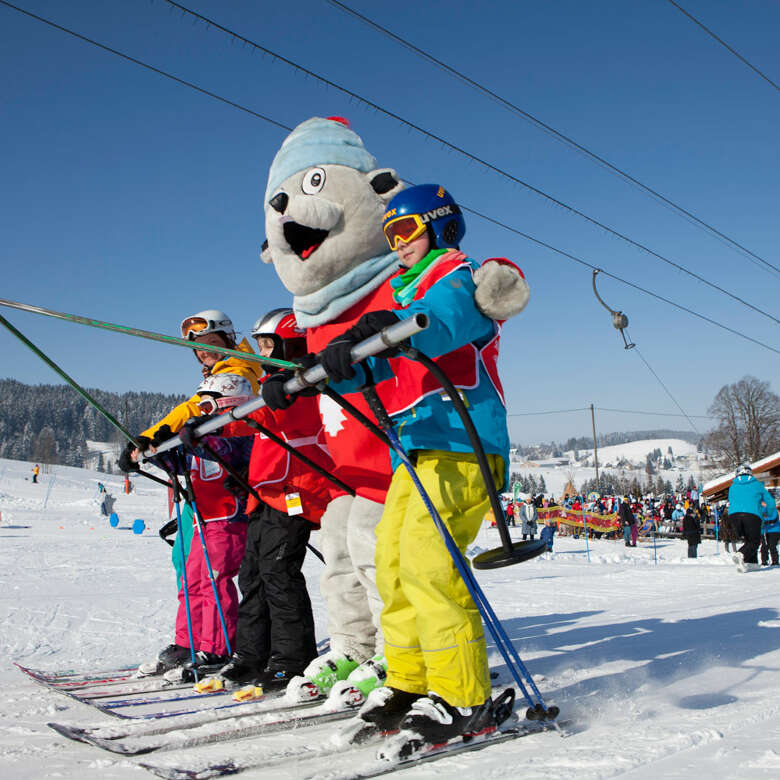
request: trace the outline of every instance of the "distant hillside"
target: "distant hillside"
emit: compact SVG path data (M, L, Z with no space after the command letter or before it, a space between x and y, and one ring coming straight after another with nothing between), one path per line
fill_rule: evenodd
M110 423L68 385L27 385L12 379L0 379L0 457L75 466L86 466L87 440L98 442L112 442L121 440L121 435ZM132 433L140 432L162 417L176 405L186 400L186 396L143 392L111 393L96 389L87 391Z
M606 433L597 435L597 443L599 448L644 440L665 439L680 439L695 445L699 443L702 437L691 431L678 431L666 429ZM533 457L548 455L559 458L565 451L593 450L593 437L571 437L565 441L559 442L553 441L544 443L529 445L518 444L513 446L517 448L518 455Z

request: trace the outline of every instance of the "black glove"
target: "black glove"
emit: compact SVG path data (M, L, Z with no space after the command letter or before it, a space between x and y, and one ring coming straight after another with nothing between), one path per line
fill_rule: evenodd
M176 435L168 424L166 424L159 427L155 432L151 443L154 447L158 447L163 443L167 441Z
M118 459L117 464L121 471L128 473L131 472L136 472L140 470L139 465L131 459L131 453L138 449L134 442L128 442ZM140 451L143 452L152 444L152 440L147 437L138 435L140 436L135 437L137 442L140 446Z
M341 381L354 378L355 372L352 366L351 352L353 347L360 342L378 333L386 327L398 323L400 319L394 312L384 310L364 314L353 327L331 341L320 355L320 361L328 376L335 381ZM376 357L387 358L392 357L398 354L398 348L389 348L377 354Z
M354 332L354 328L351 328L331 341L319 355L319 360L329 379L337 382L354 378L355 372L352 366L351 350L361 339Z
M195 429L201 425L217 416L212 414L210 415L202 415L195 417L189 419L178 432L179 437L185 450L192 453L198 445L199 438L195 436Z
M364 340L380 332L385 328L398 323L400 319L394 312L385 310L366 313L354 326L360 336L360 340ZM398 347L391 347L375 354L378 358L388 358L397 356L400 353Z
M223 481L223 487L237 498L241 502L245 502L247 500L249 493L244 483L248 482L248 469L240 470L239 474L242 478L242 480L237 479L231 475L228 475Z
M295 396L290 396L285 393L284 388L284 384L290 379L294 377L294 371L286 369L269 376L261 385L261 392L263 400L268 407L273 410L284 410L290 407L295 400Z

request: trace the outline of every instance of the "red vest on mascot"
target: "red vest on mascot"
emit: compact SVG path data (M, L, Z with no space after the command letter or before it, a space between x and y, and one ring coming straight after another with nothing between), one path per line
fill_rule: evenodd
M353 487L359 496L383 504L392 476L389 449L377 437L329 398L319 395L317 400L329 451L337 468L336 474L347 484ZM330 341L355 324L367 312L396 308L392 295L393 290L388 279L357 303L330 322L307 329L307 344L309 351L317 353L323 350ZM360 392L343 396L372 420L377 421ZM390 382L381 382L376 389L383 403L388 404L392 390Z

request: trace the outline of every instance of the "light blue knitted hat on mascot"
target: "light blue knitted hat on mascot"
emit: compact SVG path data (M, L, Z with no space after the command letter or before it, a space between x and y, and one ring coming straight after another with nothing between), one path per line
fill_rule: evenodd
M377 167L377 161L366 149L361 138L349 128L347 121L339 117L325 118L315 117L307 120L297 126L284 141L271 164L265 197L265 205L284 180L296 173L318 165L333 164L347 166L362 172L369 172Z

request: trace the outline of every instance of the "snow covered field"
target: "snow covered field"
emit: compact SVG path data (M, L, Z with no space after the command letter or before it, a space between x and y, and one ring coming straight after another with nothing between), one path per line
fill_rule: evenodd
M477 575L548 701L560 705L563 717L576 719L579 732L565 740L549 732L406 771L404 777L559 778L672 778L693 777L780 778L780 571L771 569L740 576L711 541L701 545L699 560L687 561L682 541L661 541L656 565L651 544L628 549L621 542L593 541L588 563L583 540L559 539L552 557ZM83 705L33 684L12 666L12 660L47 669L121 665L147 658L170 641L176 604L169 549L155 534L165 519L164 489L136 478L136 492L124 497L119 477L57 466L36 485L31 484L31 464L0 459L0 775L4 778L151 778L133 761L60 738L45 726L49 720L90 723L112 720ZM333 726L293 731L190 751L184 755L160 754L159 759L195 762L199 757L253 756L269 760L300 745L316 746L326 740ZM353 756L283 763L247 773L245 777L282 778L327 777L347 769ZM94 501L98 479L116 496L120 528L112 529ZM319 561L310 556L306 567L320 638L324 637L324 615L318 588ZM481 549L498 545L497 532L485 529L476 540ZM127 529L135 518L143 518L149 529L139 537ZM491 652L491 664L502 670L496 652ZM41 509L53 476L46 511Z

